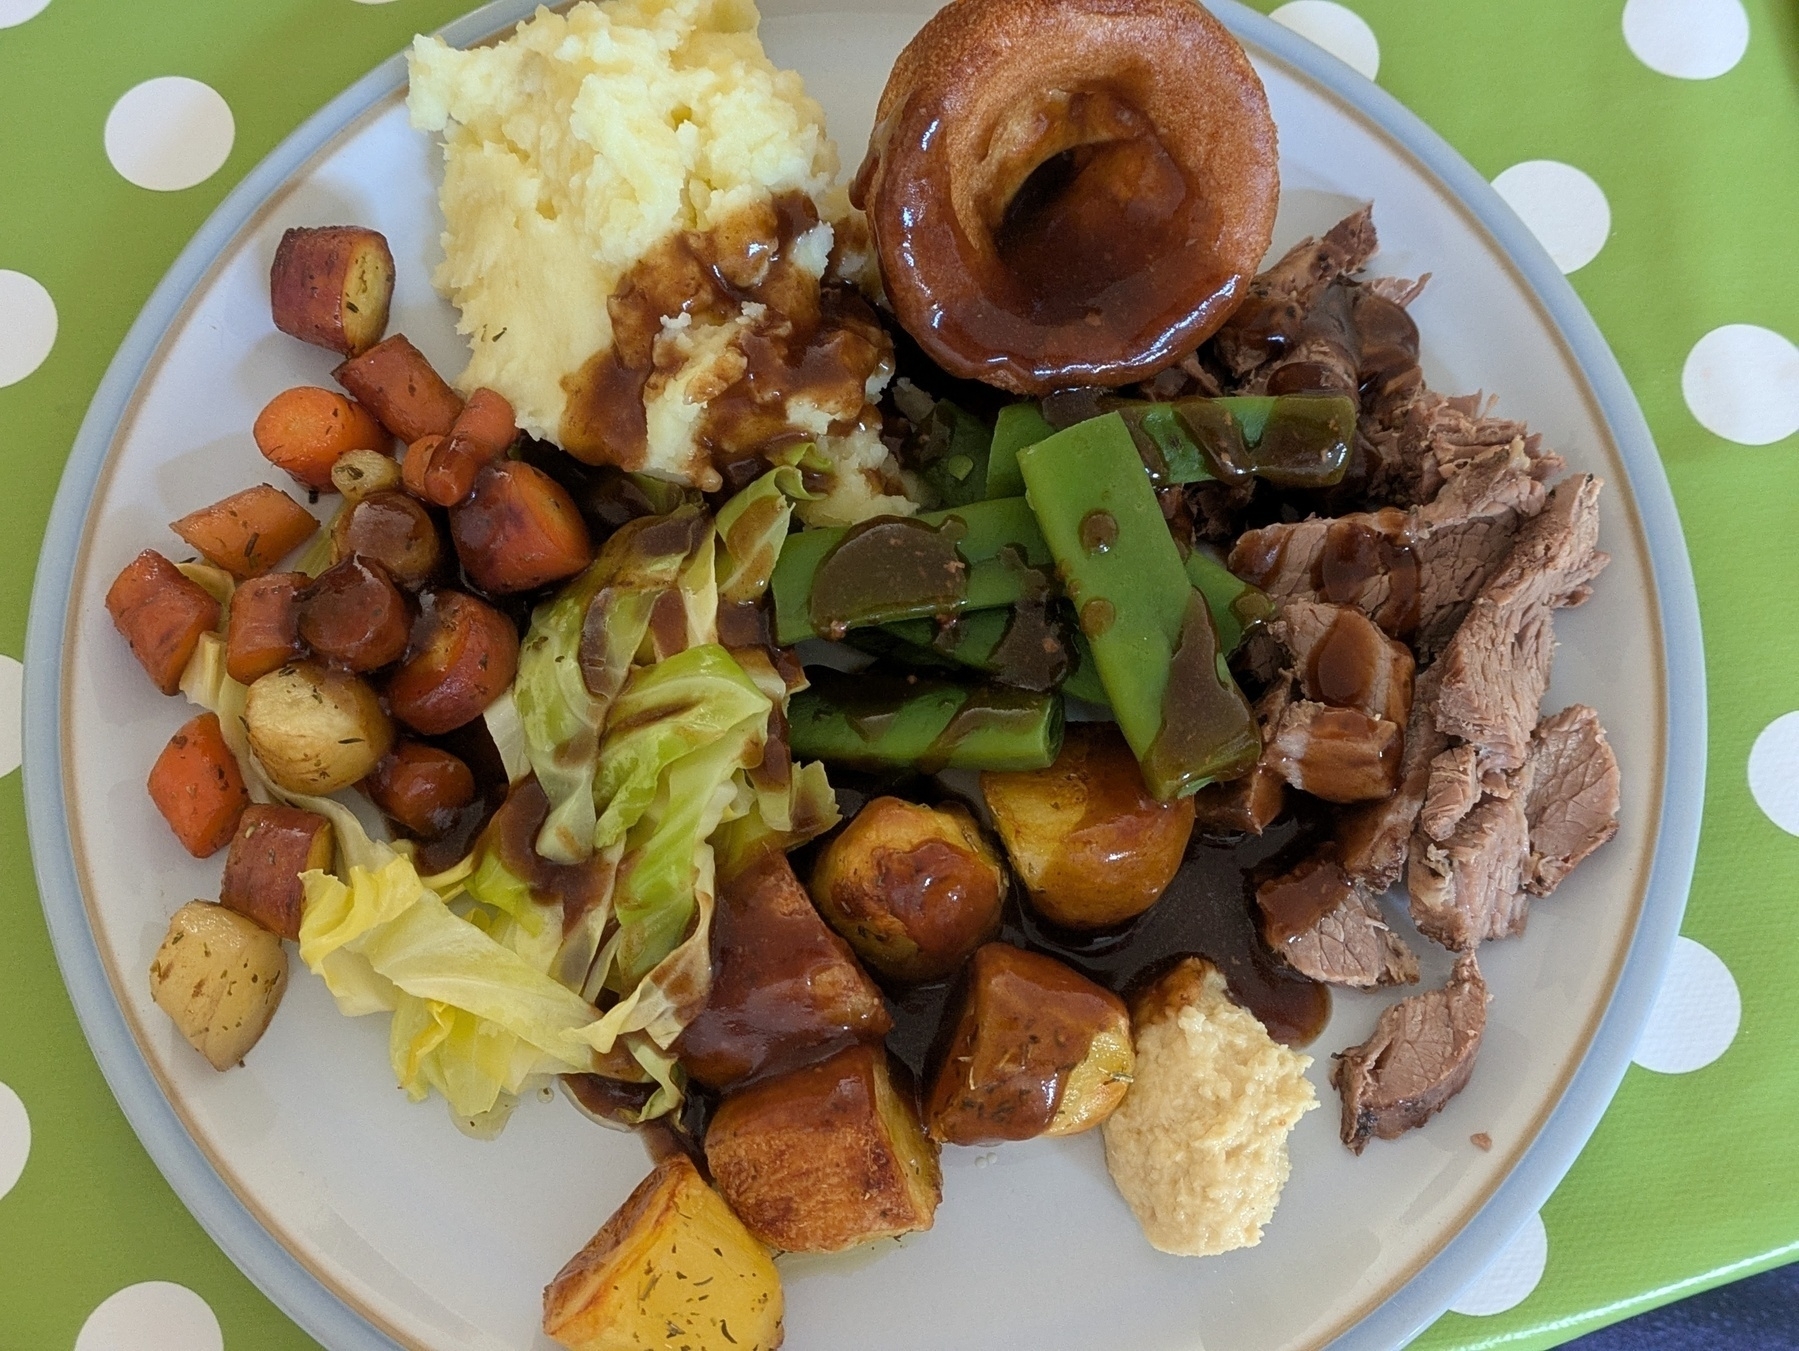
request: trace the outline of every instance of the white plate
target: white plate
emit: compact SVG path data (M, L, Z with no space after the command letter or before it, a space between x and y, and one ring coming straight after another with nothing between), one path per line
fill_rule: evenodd
M1282 144L1281 247L1372 197L1383 244L1377 271L1435 278L1415 308L1433 388L1498 391L1503 413L1527 419L1574 465L1606 476L1602 543L1614 556L1593 603L1557 620L1562 643L1548 708L1583 699L1602 710L1625 775L1620 834L1534 915L1527 936L1482 949L1493 998L1484 1050L1471 1086L1425 1129L1354 1158L1338 1143L1327 1053L1364 1038L1384 998L1340 996L1311 1071L1323 1104L1292 1136L1293 1179L1261 1247L1205 1261L1152 1252L1106 1178L1098 1136L945 1153L945 1199L933 1231L847 1258L784 1261L791 1348L1249 1351L1395 1345L1438 1314L1559 1181L1616 1088L1678 926L1696 842L1703 760L1703 676L1691 579L1667 487L1644 423L1610 353L1551 261L1475 173L1389 97L1287 31L1225 0L1216 8L1249 44L1269 89ZM428 287L438 233L434 149L405 125L402 66L391 61L324 109L242 183L190 245L135 325L96 396L59 493L34 597L27 662L27 796L41 891L64 972L94 1050L134 1128L189 1206L240 1267L332 1351L401 1345L438 1351L547 1346L537 1329L540 1288L636 1183L647 1164L635 1139L598 1130L561 1102L525 1104L496 1144L460 1137L438 1103L410 1105L390 1082L383 1020L340 1018L319 982L300 972L268 1034L242 1069L215 1075L150 1003L145 971L170 913L188 898L216 895L219 863L188 860L145 798L143 775L185 710L150 689L109 623L101 598L117 570L143 547L172 547L165 522L265 475L248 430L263 402L289 384L326 382L331 358L274 332L268 320L267 264L284 227L350 221L384 230L400 267L393 321L447 372L463 364L450 310ZM932 8L927 4L822 12L791 0L769 6L763 33L771 57L804 73L853 169L890 60ZM451 40L473 42L526 13L528 4L507 0L454 25Z

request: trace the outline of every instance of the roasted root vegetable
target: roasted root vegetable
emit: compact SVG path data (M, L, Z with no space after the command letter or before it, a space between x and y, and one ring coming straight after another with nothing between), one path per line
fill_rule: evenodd
M850 947L822 921L784 855L776 852L743 869L721 885L711 927L712 982L704 1008L688 1025L673 1048L691 1077L711 1087L725 1087L741 1079L792 1066L798 1058L837 1041L880 1041L893 1026L879 990L860 968Z
M412 834L429 838L441 834L454 823L457 813L474 801L477 785L467 764L451 752L420 742L400 739L363 783L374 805Z
M409 445L427 435L445 435L450 431L462 409L462 401L442 379L428 361L404 335L394 335L336 367L332 376L377 418L382 426Z
M145 550L122 570L109 589L104 603L114 622L154 684L163 694L174 694L179 688L181 675L204 633L216 629L223 611L219 601L154 550Z
M489 593L503 594L527 590L575 575L590 563L594 551L585 525L568 491L546 474L523 462L508 461L490 465L477 473L471 495L450 512L452 540L464 568L477 587Z
M1130 1083L1134 1060L1128 1011L1121 999L1050 957L997 942L985 945L973 957L942 1062L935 1073L925 1105L926 1126L933 1140L970 1145L1077 1133L1099 1124L1119 1105Z
M422 502L429 501L426 482L433 456L446 439L443 435L426 435L410 444L405 451L400 463L403 487L407 493Z
M1051 922L1069 929L1100 929L1131 919L1155 903L1179 869L1194 822L1194 804L1189 797L1161 803L1148 791L1134 755L1112 724L1089 723L1070 726L1055 764L1038 771L982 774L981 788L1001 839L1034 908Z
M322 492L333 491L332 470L338 460L351 450L386 450L392 439L367 408L336 392L322 388L302 386L283 391L268 403L253 424L253 436L262 454L303 486Z
M932 808L889 796L870 800L842 832L826 846L813 871L810 890L822 914L868 964L887 976L903 981L927 981L950 974L975 949L998 933L1005 884L999 860L969 812L958 804Z
M279 937L298 942L303 899L300 874L310 870L328 870L332 865L334 841L331 823L320 814L283 804L252 804L245 809L231 843L221 884L220 903L226 908L255 922Z
M571 1351L628 1351L632 1348L682 1347L692 1351L773 1351L782 1343L784 1303L780 1279L766 1249L748 1231L685 1155L677 1153L661 1161L578 1254L566 1264L544 1292L543 1332Z
M394 263L387 241L378 231L356 226L288 228L277 247L270 278L272 318L277 328L298 339L351 357L365 351L381 339L386 327L394 281Z
M259 763L278 786L292 792L322 796L348 786L366 776L393 745L393 726L372 688L358 676L307 659L266 674L249 687L243 716L250 746Z
M306 648L299 635L300 596L312 581L302 573L272 573L243 582L234 593L227 625L226 646L226 671L232 679L248 686L262 676L304 655Z
M776 1249L794 1252L834 1252L862 1243L931 1227L942 1192L937 1148L922 1131L910 1090L893 1080L884 1047L863 1045L847 1049L818 1064L759 1082L725 1097L712 1119L705 1140L705 1154L717 1188L751 1233Z
M217 904L197 900L184 905L170 920L168 931L150 966L151 995L193 1047L218 1071L239 1063L264 1032L286 988L287 956L279 938L251 920Z
M301 597L299 607L299 635L313 652L354 672L371 671L399 660L406 650L413 617L406 598L379 563L354 554L324 571Z
M518 435L511 404L495 391L479 387L471 395L448 435L430 456L423 473L424 498L437 506L450 507L469 497L480 469L501 459Z
M373 449L355 449L346 452L334 463L331 473L332 485L345 499L346 503L355 504L376 493L400 488L402 481L400 464L392 455Z
M208 711L193 718L173 735L151 769L148 781L149 795L186 850L196 857L208 857L229 842L250 799L238 762L225 741L218 716Z
M442 591L424 598L405 659L388 680L386 695L395 717L421 734L441 735L474 720L511 685L518 668L520 638L511 620L491 606L459 591Z
M339 560L358 555L379 562L398 585L413 590L423 587L442 572L445 552L442 535L430 513L407 493L385 489L365 496L339 515L332 527L333 556Z
M263 483L235 494L171 523L171 529L204 557L240 580L262 575L312 535L318 524L308 510L279 490Z

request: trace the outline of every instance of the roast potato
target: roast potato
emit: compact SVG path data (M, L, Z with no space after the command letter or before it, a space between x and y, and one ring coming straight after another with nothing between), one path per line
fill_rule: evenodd
M280 940L265 928L220 905L195 899L176 912L150 967L151 992L156 1003L169 1015L185 1038L219 1071L237 1064L262 1035L286 988L287 958Z
M1057 761L1043 770L982 773L981 787L1001 838L1034 908L1052 923L1071 929L1103 929L1134 917L1154 904L1177 872L1192 830L1195 808L1190 798L1160 803L1145 786L1137 760L1113 724L1089 723L1069 726Z
M346 787L367 775L392 746L395 729L371 687L358 676L308 660L287 665L259 678L249 687L243 716L251 749L272 781L291 792L321 795Z
M676 1153L661 1161L544 1291L543 1331L571 1351L626 1351L630 1348L683 1347L693 1351L772 1351L782 1343L783 1295L778 1274L768 1253L705 1182L687 1156Z
M220 903L285 939L298 941L304 891L299 878L304 871L329 869L333 858L334 838L330 822L322 815L283 804L252 804L245 808L232 841L221 884Z
M922 1131L910 1091L893 1081L883 1047L863 1045L845 1050L816 1065L757 1082L726 1097L712 1119L705 1141L706 1156L717 1188L753 1235L777 1249L799 1252L829 1252L931 1226L942 1193L937 1147Z
M820 855L812 875L811 892L823 916L871 967L898 981L929 981L950 974L973 950L999 932L1005 879L998 858L968 811L956 804L932 808L890 796L872 799Z
M461 592L441 591L425 599L404 660L390 678L386 692L395 717L425 735L442 735L475 719L510 686L517 669L520 638L511 620L494 608Z
M984 945L974 956L943 1061L935 1074L925 1108L926 1125L933 1140L968 1145L1077 1133L1101 1123L1122 1099L1129 1084L1134 1061L1128 1011L1120 999L1054 959L998 942Z
M880 1041L893 1025L879 991L857 963L851 948L821 920L783 853L774 852L726 880L720 888L710 934L713 977L706 1004L673 1047L690 1076L714 1088L794 1063L798 1057L830 1043L854 1040Z

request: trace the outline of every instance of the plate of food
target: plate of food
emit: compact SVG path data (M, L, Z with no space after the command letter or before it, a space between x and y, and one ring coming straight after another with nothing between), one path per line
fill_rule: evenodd
M1614 359L1555 266L1477 174L1390 98L1296 36L1225 0L971 0L836 7L780 0L614 0L546 10L502 0L415 44L325 107L231 193L151 298L97 392L59 493L34 594L26 677L28 814L46 915L82 1024L124 1112L188 1207L245 1272L329 1348L1115 1347L1265 1351L1397 1345L1439 1314L1553 1190L1617 1087L1678 928L1696 845L1704 740L1700 630L1685 550L1653 443Z

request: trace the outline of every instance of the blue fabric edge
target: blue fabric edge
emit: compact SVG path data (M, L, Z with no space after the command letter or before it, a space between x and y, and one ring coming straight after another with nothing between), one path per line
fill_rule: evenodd
M1546 252L1491 187L1451 146L1389 94L1313 44L1234 0L1210 0L1209 6L1233 31L1359 109L1433 173L1499 243L1548 311L1585 373L1627 466L1647 538L1663 621L1669 707L1667 775L1655 857L1642 914L1611 1003L1564 1094L1525 1156L1471 1222L1397 1293L1332 1344L1336 1351L1371 1351L1403 1345L1436 1319L1555 1189L1597 1124L1621 1080L1661 982L1682 919L1697 850L1705 771L1705 676L1697 598L1678 514L1652 435L1621 369L1582 302ZM400 1346L344 1305L260 1225L213 1169L159 1089L113 995L80 899L63 799L60 757L61 668L72 582L86 514L118 422L169 325L219 253L288 177L358 115L405 82L404 54L385 61L301 125L228 194L160 281L107 369L76 437L51 511L33 590L25 651L23 784L36 879L61 973L103 1075L135 1133L189 1211L254 1284L314 1339L335 1351L400 1351ZM531 14L537 0L496 0L439 30L452 45L474 42Z

